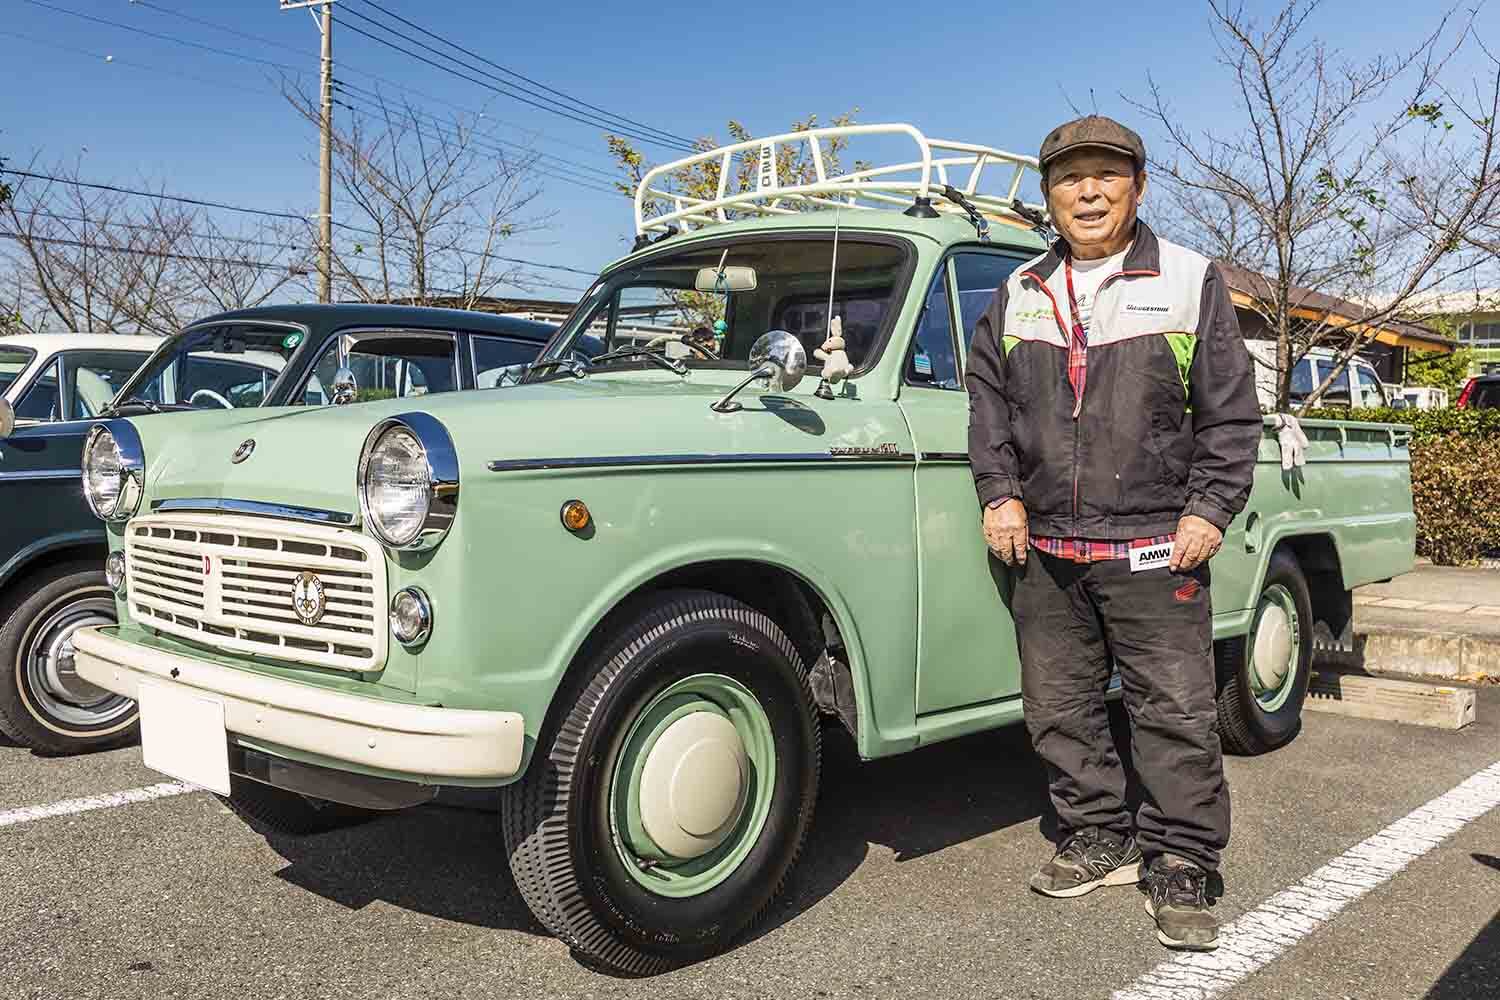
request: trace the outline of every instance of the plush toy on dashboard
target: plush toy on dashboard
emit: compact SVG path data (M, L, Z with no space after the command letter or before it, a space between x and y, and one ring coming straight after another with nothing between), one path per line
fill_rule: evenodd
M814 353L814 357L823 362L822 371L823 380L831 384L836 384L846 378L854 368L845 350L845 341L842 335L842 317L834 317L830 323L828 336L824 343Z

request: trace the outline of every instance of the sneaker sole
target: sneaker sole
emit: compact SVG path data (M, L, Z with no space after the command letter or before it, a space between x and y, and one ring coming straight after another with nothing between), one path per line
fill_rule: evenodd
M1217 935L1210 941L1205 943L1193 943L1171 938L1162 931L1158 924L1157 931L1158 942L1167 948L1175 950L1203 952L1216 950L1219 945L1219 939ZM1155 921L1156 915L1152 902L1148 896L1145 902L1146 911Z
M1037 893L1052 898L1075 898L1089 893L1100 887L1133 885L1138 883L1141 879L1140 863L1134 863L1115 869L1102 878L1093 880L1074 887L1059 890L1040 887L1033 883L1029 886Z

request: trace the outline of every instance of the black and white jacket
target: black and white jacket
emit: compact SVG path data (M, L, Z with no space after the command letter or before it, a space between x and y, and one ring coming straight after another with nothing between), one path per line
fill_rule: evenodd
M1011 496L1024 501L1032 534L1080 538L1131 539L1172 533L1183 514L1199 515L1224 530L1247 501L1262 428L1250 362L1221 273L1212 262L1192 251L1159 238L1140 222L1121 271L1107 277L1096 295L1088 339L1086 387L1078 411L1068 376L1069 313L1062 241L1009 276L975 327L966 379L970 403L969 453L980 504Z

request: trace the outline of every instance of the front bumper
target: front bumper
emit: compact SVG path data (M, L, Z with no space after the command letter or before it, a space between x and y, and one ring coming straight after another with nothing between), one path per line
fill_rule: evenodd
M142 680L175 687L222 701L228 734L318 755L327 759L423 781L450 779L509 779L520 771L524 748L524 718L518 713L404 704L330 690L242 670L121 639L100 627L82 629L73 638L78 676L109 691L135 699Z

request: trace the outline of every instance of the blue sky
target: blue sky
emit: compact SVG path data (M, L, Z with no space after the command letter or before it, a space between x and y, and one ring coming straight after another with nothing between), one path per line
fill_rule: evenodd
M1204 0L1126 5L1110 2L946 5L864 3L773 10L757 21L743 13L754 5L713 3L501 4L454 0L442 4L379 0L386 8L534 79L593 104L682 136L725 135L724 120L738 117L757 134L782 131L796 118L816 111L823 119L858 106L861 122L908 121L934 135L1032 152L1047 129L1071 115L1067 98L1130 122L1134 116L1118 95L1143 93L1148 71L1166 88L1186 124L1199 127L1215 123L1231 96L1227 74L1216 64ZM39 151L45 160L80 157L83 177L130 185L159 184L174 192L277 210L312 212L316 201L316 136L273 89L276 69L90 22L23 0L0 3L0 152L16 167ZM307 11L278 11L276 0L147 0L46 0L49 5L303 69L309 82L316 81L318 36ZM445 101L486 111L486 129L511 142L532 136L539 151L609 172L601 130L539 111L464 82L345 30L335 30L335 76L374 87L369 72ZM511 244L508 253L537 260L594 269L626 250L632 222L626 199L545 179L547 206L557 212L550 231ZM1364 54L1411 45L1435 23L1426 5L1386 0L1329 0L1312 23L1314 32L1345 53ZM268 40L256 42L173 15L187 13ZM1500 15L1492 3L1482 20L1490 41L1500 40ZM339 7L383 17L360 0L340 0ZM412 100L435 114L449 113L441 103L413 95ZM665 160L678 154L645 145L648 154Z

